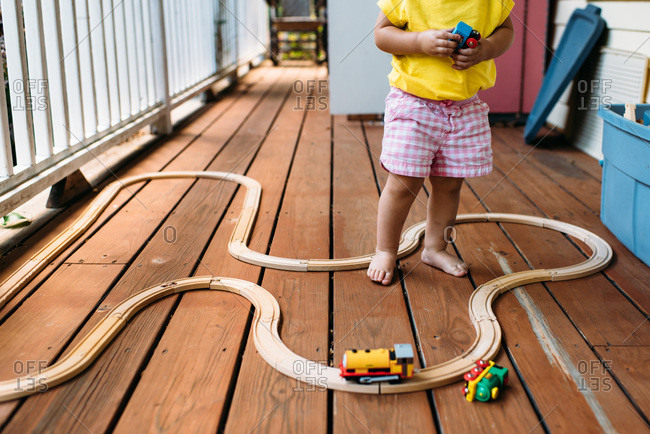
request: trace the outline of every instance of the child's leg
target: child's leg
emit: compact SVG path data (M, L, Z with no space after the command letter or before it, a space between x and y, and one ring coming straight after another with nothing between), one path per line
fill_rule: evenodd
M456 256L446 252L447 245L452 232L451 228L455 221L458 209L461 188L464 178L458 178L431 176L430 179L432 186L428 202L426 231L425 236L425 247L422 254L422 260L427 264L440 269L454 276L461 277L467 274L467 265Z
M399 245L399 241L404 223L412 204L424 182L424 178L418 178L396 175L391 173L381 195L378 208L377 231L377 243L376 252L371 262L367 273L371 280L387 285L391 282Z

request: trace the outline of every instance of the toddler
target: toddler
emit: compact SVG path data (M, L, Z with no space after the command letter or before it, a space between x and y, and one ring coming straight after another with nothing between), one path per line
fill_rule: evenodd
M368 270L368 277L387 286L392 280L401 231L410 208L426 178L430 179L431 189L428 201L426 229L422 262L455 276L465 276L469 267L457 257L447 252L445 235L455 222L463 178L487 175L492 171L491 133L488 118L488 106L477 97L477 91L492 87L497 76L493 59L505 53L512 43L514 35L510 12L514 4L512 0L379 0L380 12L374 34L376 45L382 50L393 54L392 70L389 76L391 90L386 99L385 126L380 162L390 174L379 201L376 251ZM450 32L462 20L483 36L476 47L457 50L461 37Z

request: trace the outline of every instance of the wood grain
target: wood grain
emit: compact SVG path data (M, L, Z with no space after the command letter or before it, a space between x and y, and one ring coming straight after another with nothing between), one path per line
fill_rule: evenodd
M475 179L470 182L479 197L483 197L489 209L507 209L512 203L526 214L543 216L574 223L600 234L615 250L616 257L606 272L629 295L639 295L634 300L639 302L648 298L648 283L644 268L632 268L635 263L641 263L607 231L597 217L558 186L539 179L539 173L525 160L508 174L508 179L500 183L496 189L488 193L507 171L521 160L500 145L495 143L495 162L501 173L495 173L489 177ZM579 281L553 283L549 286L592 345L621 344L644 319L644 315L602 275L595 275ZM533 267L555 267L578 261L582 255L566 238L556 232L544 231L541 235L520 225L504 225ZM629 344L647 342L650 338L650 323L633 337L634 341L624 343ZM608 309L602 309L603 303L607 303ZM591 312L600 312L596 317Z
M420 249L415 254L400 261L412 312L418 334L420 346L428 366L443 362L459 355L469 348L477 334L467 315L466 307L474 288L468 278L459 279L420 263ZM444 432L490 431L498 427L503 430L526 432L537 423L538 419L508 359L502 350L496 360L498 364L510 369L510 385L499 400L488 406L468 405L463 396L461 389L462 381L435 389L433 393L438 420ZM473 256L465 254L483 248L487 245L509 245L508 239L499 238L494 239L489 236L493 227L497 229L495 223L482 223L475 225L457 225L457 245L464 260L468 262L472 276L477 285L493 280L495 276L476 276L477 267L484 268ZM372 156L379 155L382 129L378 126L366 126L366 133ZM422 190L419 201L415 202L410 215L414 220L426 219L426 196ZM378 176L383 182L387 172L380 168L377 159L372 159ZM460 212L478 212L462 205ZM462 191L463 205L468 192L466 185ZM453 246L449 246L449 251L453 253ZM432 187L427 182L427 189ZM502 275L502 270L495 275Z
M640 428L644 425L649 429L648 418L650 411L650 383L647 373L647 368L650 364L650 346L612 346L606 347L598 346L594 348L603 363L583 363L580 370L586 373L583 387L602 390L606 392L617 386L604 371L608 369L616 380L640 409L645 419L639 414L638 410L630 405L627 406L627 410L635 415L637 420L624 410L623 414L629 416Z
M301 128L299 142L297 133L284 138L283 152L274 152L274 158L268 155L261 160L269 164L259 164L251 176L266 176L263 196L272 206L262 204L252 239L268 238L272 224L277 221L269 253L278 256L295 258L310 257L329 257L330 133L330 115L325 111L292 111L295 106L305 106L303 94L301 105L293 94L278 121L281 125L287 123ZM234 433L245 432L300 432L327 433L327 391L319 384L304 384L284 376L270 366L257 354L251 334L246 345L225 431ZM266 269L262 283L277 299L282 311L280 334L287 347L314 362L306 365L300 363L295 366L295 371L320 373L319 363L328 363L329 314L327 309L329 294L329 273L305 273ZM296 151L290 174L287 174L291 157L285 150L295 147ZM312 80L322 78L322 71L307 78ZM286 182L286 188L278 214L278 207ZM270 174L268 167L276 168Z
M131 378L138 369L157 333L174 304L174 296L159 302L135 319L133 326L120 335L99 360L76 382L58 388L50 394L31 398L21 408L22 412L34 405L52 425L63 429L77 423L69 411L58 412L62 401L80 420L92 420L89 429L96 431L110 424L124 394L130 385L131 379L124 374L127 369L132 372ZM214 183L204 184L201 190L193 189L195 196L186 198L167 219L127 270L124 276L111 291L104 304L112 306L145 286L178 277L187 276L191 271L198 255L210 236L210 232L200 230L207 226L215 226L220 219L219 209L223 210L229 201L228 193L220 194ZM242 163L238 170L243 170L247 163L241 158L247 155L249 162L253 157L246 152L257 143L249 141L251 130L244 143L250 148L239 146L226 146L227 152L220 154L213 164L231 168L238 162ZM268 119L265 128L262 119L248 117L248 125L254 125L259 122L259 134L266 134L275 113L266 112ZM164 229L168 226L176 227L179 243L169 245L164 238ZM290 87L288 78L286 84L267 105L277 108ZM94 314L80 333L84 334L99 321L106 312ZM69 396L78 396L80 386L87 395L84 399L68 402ZM234 192L234 185L227 183L219 186L226 191ZM208 193L217 198L197 205ZM242 110L240 114L249 115L250 106L246 102L246 110ZM265 93L264 89L261 93L251 92L254 100ZM115 355L122 353L127 348L126 357L115 359ZM273 81L261 84L268 89L272 89ZM86 405L93 402L102 403L95 406ZM84 378L93 378L97 381L84 381ZM236 106L229 111L237 113ZM107 372L115 372L112 377ZM214 128L221 127L215 123ZM130 344L137 341L138 345Z
M410 343L416 348L399 280L395 278L392 285L387 287L371 282L366 274L366 269L348 272L335 272L333 280L334 364L338 364L345 350L351 348L388 348L397 343ZM374 249L376 241L376 211L379 197L361 128L359 122L347 122L344 117L335 116L333 123L334 156L333 167L333 237L334 257L354 256ZM361 432L367 430L371 432L420 430L424 432L433 432L435 428L432 412L426 394L422 392L403 395L398 397L378 396L360 396L335 392L333 430ZM377 418L383 414L390 414L391 418Z

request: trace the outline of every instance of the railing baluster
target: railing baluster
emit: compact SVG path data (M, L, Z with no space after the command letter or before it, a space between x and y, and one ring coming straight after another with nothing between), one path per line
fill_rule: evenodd
M89 20L87 0L76 0L75 5L75 10L77 25L77 50L81 67L80 71L83 99L85 103L84 117L85 121L85 133L86 137L92 136L98 131L97 112L97 107L94 78L94 68L92 56L92 45L90 34Z
M31 102L27 108L32 111L36 159L41 160L53 155L52 119L50 115L47 64L45 50L41 4L36 0L23 0L23 7L26 37L27 59L29 67L29 85Z
M210 62L206 63L206 68L208 68L208 76L218 72L219 69L216 60L216 38L218 22L215 19L215 3L211 0L203 0L209 6L209 12L206 16L206 24L209 37L204 36L205 42L204 50L209 56Z
M79 52L77 48L78 43L75 6L75 0L65 0L59 2L61 18L62 45L63 49L60 62L64 63L67 95L68 101L69 125L67 125L71 136L70 142L75 143L85 138L84 98L82 98L81 75L79 61Z
M130 117L132 104L131 101L130 72L128 56L126 25L126 20L124 14L124 4L122 0L113 0L114 15L114 24L116 44L116 61L118 68L118 84L120 92L120 105L121 117L123 120Z
M138 72L138 80L140 99L139 109L142 110L146 108L148 104L147 85L146 81L147 77L146 64L146 55L144 45L142 13L142 9L140 4L142 0L132 0L133 17L135 38L133 42L136 47L136 52Z
M179 60L182 69L180 90L185 84L190 82L190 69L189 69L187 36L186 21L186 8L185 8L182 0L177 0L176 2L177 6L179 39L180 45L179 56Z
M202 57L204 56L205 60L204 65L205 70L203 75L209 76L217 72L214 62L216 51L215 35L216 33L216 24L213 19L214 15L213 7L214 6L211 0L203 0L203 7L206 11L205 15L201 14L203 17L203 30L200 34L200 38L203 42Z
M196 71L194 63L195 58L194 56L193 35L192 9L189 0L184 0L183 8L183 20L185 39L186 66L188 73L188 78L186 83L195 83Z
M153 47L153 52L155 60L155 69L157 72L157 79L156 79L158 99L163 102L163 109L158 120L152 126L153 131L160 134L169 134L172 130L172 126L170 112L170 106L171 98L169 84L168 53L166 45L168 41L166 31L165 9L164 8L163 0L156 0L151 3L151 7Z
M194 72L193 75L193 82L199 82L203 77L203 70L201 65L200 46L200 41L197 35L197 31L201 30L201 25L202 19L197 13L197 5L200 5L201 1L200 0L188 1L188 26L190 31L190 35L189 39L190 43L191 66Z
M96 100L97 112L97 127L98 131L103 131L107 129L111 126L111 107L106 50L106 41L103 18L103 12L100 0L90 0L87 4L88 10L90 33L89 39L90 39L92 48L93 78Z
M169 86L169 92L173 94L175 93L176 85L178 78L177 70L178 66L176 60L175 34L174 27L174 13L173 4L171 4L169 0L163 0L163 8L164 13L166 37L168 74Z
M116 51L116 42L115 19L111 0L101 0L101 6L103 21L102 25L104 29L104 35L106 58L107 75L108 79L107 81L110 103L110 114L111 126L119 123L121 119L121 112L120 89L117 52Z
M170 113L172 109L204 91L222 77L218 74L237 63L236 37L248 38L230 12L226 13L220 0L1 0L0 5L4 26L9 82L0 85L0 215L14 208L45 189L134 132L148 125L156 133L170 133L172 129ZM255 0L253 7L243 0L223 0L236 15L239 7L254 29L265 7L263 0ZM241 43L247 56L258 45L246 39ZM217 52L216 33L223 38Z
M42 0L43 32L47 62L49 98L49 105L51 114L54 144L54 151L66 149L70 144L68 101L66 85L65 63L61 61L63 57L63 51L59 0Z
M147 38L151 46L151 54L152 56L151 65L153 92L152 104L156 104L160 102L159 97L159 83L162 79L163 72L159 69L158 58L163 55L155 50L159 49L156 45L156 41L157 35L156 30L159 26L158 19L157 5L153 2L146 2L148 6L148 22L150 31L145 34L149 35ZM167 51L165 55L167 59Z
M35 162L35 156L32 112L28 108L31 101L29 85L29 79L26 61L26 53L22 6L20 1L14 0L2 0L0 4L2 13L7 61L8 77L14 134L14 140L18 170L32 166Z
M5 178L13 175L13 160L11 146L11 141L9 125L6 96L6 90L4 76L0 81L0 178ZM0 55L0 66L4 72L4 61Z
M174 70L173 74L174 80L170 89L171 91L171 95L174 96L179 90L183 81L182 72L181 56L180 35L178 20L178 9L177 0L167 0L169 11L166 15L169 20L168 33L168 40L172 47L171 55L173 56L169 59L169 65Z
M128 54L129 72L129 79L131 94L131 115L135 115L140 111L141 99L139 84L139 73L138 62L137 45L135 35L135 26L133 14L133 0L123 0L126 36Z
M151 38L152 32L150 14L151 16L149 1L140 1L141 7L144 44L145 52L145 61L147 77L146 81L147 83L147 108L154 104L156 99L155 94L154 64L152 50L152 42Z

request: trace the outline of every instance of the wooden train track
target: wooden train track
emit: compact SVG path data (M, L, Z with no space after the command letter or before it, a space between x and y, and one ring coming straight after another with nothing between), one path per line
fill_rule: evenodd
M536 282L567 280L586 276L604 269L612 259L612 249L603 239L588 231L573 225L553 220L524 215L487 213L459 215L456 223L492 222L517 223L555 230L573 236L588 245L593 252L587 260L579 264L561 268L523 271L497 278L478 287L469 299L469 314L477 335L475 341L464 354L446 362L420 370L413 378L398 384L378 384L364 385L348 382L340 377L338 368L323 366L315 372L305 373L294 366L311 366L315 364L294 353L282 342L278 329L281 312L277 301L267 290L253 283L234 278L209 276L180 279L153 286L130 297L115 307L64 357L40 372L23 377L0 382L0 401L15 399L58 385L72 378L88 367L136 313L154 301L171 294L200 289L226 291L243 296L253 304L255 313L252 329L255 346L259 353L272 367L286 375L300 381L337 390L370 394L383 394L409 392L432 388L456 381L475 364L476 359L493 359L500 349L501 329L491 307L498 295L515 287ZM258 182L245 176L221 172L159 172L139 175L113 182L101 192L76 221L14 272L0 287L0 309L54 258L81 236L96 220L121 190L129 185L149 180L188 178L204 178L238 183L246 188L245 202L228 247L231 254L239 260L269 268L296 271L328 271L358 269L368 266L372 255L341 259L296 259L275 257L250 250L247 246L258 211L262 189ZM405 230L400 241L399 258L412 253L417 247L426 225L423 221Z

